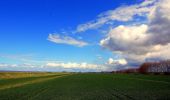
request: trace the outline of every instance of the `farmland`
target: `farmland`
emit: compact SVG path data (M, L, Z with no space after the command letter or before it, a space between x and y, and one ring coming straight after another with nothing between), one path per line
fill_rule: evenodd
M0 75L0 100L165 100L170 99L170 76L162 75L151 75L131 74L111 74L105 73L107 74L101 73L39 73L19 72L1 72Z

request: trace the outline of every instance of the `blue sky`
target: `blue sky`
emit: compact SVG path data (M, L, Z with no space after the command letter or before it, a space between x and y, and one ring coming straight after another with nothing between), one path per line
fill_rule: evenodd
M1 70L11 70L12 64L14 67L12 70L17 70L25 64L35 66L28 69L31 70L40 70L40 67L41 66L45 66L41 70L48 70L50 69L45 67L54 67L55 71L62 70L68 70L76 69L82 71L87 69L91 71L96 71L96 67L91 69L89 68L90 64L104 66L108 66L109 60L114 65L110 66L108 70L113 70L115 66L123 66L118 64L123 62L124 65L131 62L134 63L126 54L122 54L122 52L115 42L110 44L102 44L101 41L107 38L111 32L115 28L121 25L127 26L138 25L139 28L141 24L148 24L148 19L147 14L150 13L148 10L134 13L130 15L125 16L120 14L121 9L125 9L125 8L130 9L137 6L141 7L145 8L151 9L150 6L154 6L155 0L89 0L26 0L4 0L0 2L0 64L4 67L0 67ZM89 67L78 68L78 65L82 66L84 62ZM68 65L72 63L71 67L66 68L61 67ZM144 7L141 4L147 1L150 4L143 4ZM119 13L115 13L117 8ZM111 15L114 18L110 18ZM130 14L131 12L127 13Z

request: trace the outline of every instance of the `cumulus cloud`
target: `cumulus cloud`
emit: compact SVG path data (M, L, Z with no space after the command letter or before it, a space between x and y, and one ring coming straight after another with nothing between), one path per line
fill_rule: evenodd
M49 34L48 39L49 41L59 44L64 44L73 45L78 47L82 47L88 45L88 43L80 40L77 40L71 37L67 36L61 36L58 34Z
M170 41L170 27L169 29L170 25L170 1L168 0L160 0L160 2L155 9L153 9L149 16L149 22L148 27L149 25L148 33L149 33L153 34L151 38L152 42L151 40L152 44L160 44L165 45L169 43Z
M106 48L107 48L112 51L118 51L130 53L140 53L148 51L146 50L148 49L140 51L138 51L143 47L145 43L142 42L147 40L147 35L145 33L148 27L146 26L148 25L132 26L125 26L121 25L113 29L111 29L106 38L100 41L100 45ZM136 49L140 49L138 50Z
M149 12L150 14L151 8L152 10L155 6L156 0L145 0L147 1L140 3L142 4L138 4L129 6L124 6L117 8L113 10L107 11L103 13L100 14L96 20L91 21L84 24L81 24L77 26L77 28L76 32L83 32L90 29L94 29L99 27L103 25L111 23L111 21L118 21L125 22L133 20L134 17L136 16L140 17L141 16L146 16Z
M109 58L105 65L106 67L107 65L107 70L111 71L116 70L124 69L128 67L128 61L127 60L123 58L117 59Z
M109 58L108 62L107 63L107 64L114 65L126 65L128 62L127 63L126 59L120 59L114 60L113 58Z
M102 39L100 42L100 44L101 46L110 50L113 52L119 52L128 60L138 62L142 62L149 58L154 58L169 59L170 57L170 53L167 51L170 51L170 5L170 1L168 0L161 0L153 7L155 8L150 9L150 11L148 14L148 22L147 24L135 25L121 25L111 29L110 30L106 38Z

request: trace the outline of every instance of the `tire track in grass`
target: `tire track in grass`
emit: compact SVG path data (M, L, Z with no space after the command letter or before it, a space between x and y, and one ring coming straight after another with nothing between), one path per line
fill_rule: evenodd
M119 100L123 100L123 98L119 95L116 94L112 92L111 94L112 96L117 98Z
M123 100L125 99L121 96L123 95L118 94L114 89L106 89L107 93L111 95L113 97L118 99L116 100Z
M159 83L170 84L170 82L163 81L151 80L147 79L135 78L127 78L125 79L137 80L150 82L155 82Z
M30 97L29 100L35 100L33 99L37 97L48 90L50 89L48 88L46 88L40 91L36 91L38 92L34 94L36 95Z
M134 98L120 91L121 90L113 89L121 95L131 100L136 100Z
M56 75L50 76L46 78L42 77L34 80L28 81L21 83L16 84L8 86L9 85L2 87L0 87L0 90L3 90L11 88L20 87L28 84L32 84L42 82L56 78L57 78L70 75L71 74L66 74L62 75Z
M41 88L43 89L34 90L34 92L35 93L31 94L30 93L21 97L22 99L23 100L28 100L26 99L31 100L31 98L32 98L34 94L42 93L42 91L46 91L47 88ZM35 94L35 96L36 96L36 95Z
M28 94L22 97L23 98L27 98L29 100L33 100L37 97L41 95L43 93L49 90L50 88L51 87L46 87L41 89L35 90L35 93L31 94L32 95ZM53 78L53 79L62 77L71 75L72 74L68 74L66 75L62 75L61 77L61 75L57 77L57 76ZM34 84L35 83L31 84L34 85Z
M100 95L99 96L100 99L98 100L116 100L114 99L118 100L122 100L122 98L120 96L113 94L108 90L107 89L104 89L100 90L100 93L103 93Z
M120 100L128 100L126 99L131 100L136 100L134 98L122 92L121 91L114 88L115 89L109 89L109 90L112 95L113 96L119 99Z
M34 100L35 98L39 96L43 93L47 92L50 88L51 87L46 87L48 88L45 88L41 90L36 92L34 96L30 96L32 97L28 99L30 100ZM61 76L59 77L55 77L58 78L71 75L72 74L68 74L66 75ZM54 79L55 79L55 78L54 77Z

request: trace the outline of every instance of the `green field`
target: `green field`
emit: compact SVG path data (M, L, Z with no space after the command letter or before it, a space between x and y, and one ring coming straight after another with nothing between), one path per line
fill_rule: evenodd
M34 73L14 72L10 72L6 73L1 71L0 76L0 100L170 100L170 76L158 75L151 75L129 74L118 74L86 73L50 73Z

